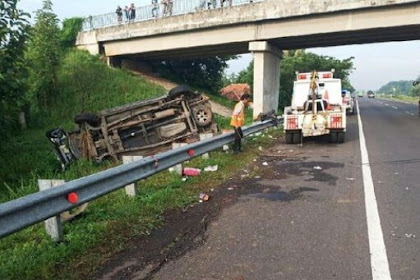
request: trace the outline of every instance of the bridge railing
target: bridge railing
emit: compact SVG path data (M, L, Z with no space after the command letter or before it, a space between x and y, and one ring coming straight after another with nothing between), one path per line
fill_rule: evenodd
M96 29L104 27L115 26L121 24L126 24L132 22L138 22L153 19L153 15L152 11L154 7L153 5L149 5L136 8L136 14L135 19L130 21L126 16L123 10L122 22L118 22L118 17L116 12L94 16L90 16L84 19L82 30L85 31ZM174 0L173 2L172 15L177 15L191 13L202 10L208 10L207 0ZM251 0L232 0L232 6L242 5L251 3ZM163 17L163 5L158 3L157 9L158 17ZM210 9L217 9L221 8L220 4L220 0L213 0L216 5L215 7L211 6ZM229 0L225 0L224 7L229 7ZM252 2L261 2L266 0L253 0Z

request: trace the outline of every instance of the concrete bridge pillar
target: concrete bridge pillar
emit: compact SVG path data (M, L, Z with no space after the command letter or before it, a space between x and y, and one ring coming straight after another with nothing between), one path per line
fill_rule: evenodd
M253 53L254 61L254 75L253 98L254 105L253 114L254 119L256 119L260 113L265 113L273 110L277 111L279 100L280 78L280 63L282 56L282 51L271 45L266 41L249 42L249 50Z

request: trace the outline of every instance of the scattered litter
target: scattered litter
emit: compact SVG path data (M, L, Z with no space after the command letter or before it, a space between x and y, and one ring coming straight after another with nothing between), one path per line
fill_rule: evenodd
M348 177L350 178L346 178L346 180L353 181L356 179L354 178Z
M235 189L237 186L238 185L233 185L227 188L227 189L231 191Z
M277 153L281 153L280 149L278 152L277 150Z
M257 136L260 136L262 133L263 132L258 132L253 135Z
M293 150L289 150L289 152L293 152Z
M314 166L313 169L318 170L322 170L322 167L318 166Z
M256 160L258 159L253 159L254 162L258 161Z
M407 187L404 189L409 190L409 188Z
M268 137L272 139L274 139L274 137L268 134Z
M409 238L413 237L414 239L415 235L413 234L405 234L406 237Z
M262 165L267 166L268 166L268 163L267 162L263 162Z
M211 188L210 191L213 192L214 190L214 188Z
M208 201L210 197L209 196L209 195L205 193L201 193L199 194L199 198L200 200L198 201L203 202Z
M294 221L291 221L291 224L294 224Z
M185 169L184 167L183 173L184 175L191 176L199 176L201 172L201 170L196 168L194 168L186 167Z
M399 173L397 172L393 173L396 175L399 175Z
M181 179L183 182L187 181L187 179L188 178L184 177Z
M260 177L262 176L256 176L253 178L258 179L262 178Z
M382 183L382 181L378 181L378 183Z
M218 165L213 165L215 166L208 166L204 168L204 171L209 172L214 172L218 170Z
M223 145L223 151L228 151L229 150L229 146L227 145Z
M167 170L172 173L176 170L172 167L171 167Z
M249 171L245 169L243 170L245 174L246 172L248 175Z
M258 149L260 150L258 151L263 151L263 149L260 145Z

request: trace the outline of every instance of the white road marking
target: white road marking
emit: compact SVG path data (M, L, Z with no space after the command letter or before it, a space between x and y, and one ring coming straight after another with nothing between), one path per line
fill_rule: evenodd
M365 202L367 222L369 243L371 260L372 280L392 280L389 267L386 249L384 241L378 209L369 161L361 117L358 103L356 100L359 131L359 137L361 153L363 181L364 185Z
M391 106L393 107L392 108L397 109L399 108L395 106Z

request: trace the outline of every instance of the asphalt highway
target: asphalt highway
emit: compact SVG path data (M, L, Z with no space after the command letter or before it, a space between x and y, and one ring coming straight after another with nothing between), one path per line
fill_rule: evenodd
M254 165L251 178L245 177L240 183L242 188L255 188L255 192L245 194L232 206L223 210L221 216L208 228L208 238L204 245L167 264L155 275L154 279L343 279L394 279L409 280L420 279L420 123L417 106L403 103L369 98L358 98L360 119L363 124L363 138L357 115L349 116L345 144L330 144L324 139L307 139L302 146L279 143L268 151ZM361 149L367 150L367 156L362 156Z

